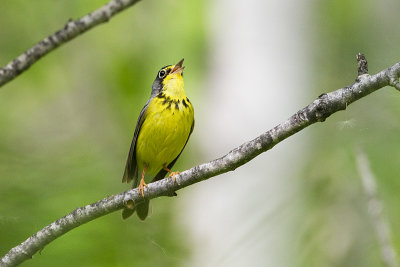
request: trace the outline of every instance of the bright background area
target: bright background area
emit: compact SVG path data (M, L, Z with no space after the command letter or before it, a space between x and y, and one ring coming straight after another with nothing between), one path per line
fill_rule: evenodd
M259 0L237 1L220 0L212 1L143 0L105 24L90 31L46 56L25 73L0 89L0 254L4 255L8 250L51 222L76 208L129 188L120 182L137 116L150 94L150 87L159 68L185 58L185 83L187 93L195 107L196 126L191 139L175 168L180 171L223 155L233 148L278 124L323 93L351 84L356 76L356 53L366 53L371 74L400 61L398 19L400 4L397 0L369 1L290 0L284 2ZM122 221L119 211L79 227L53 242L22 266L360 266L379 266L383 264L380 245L357 168L357 147L364 149L377 183L377 197L382 203L382 218L389 228L389 244L400 253L400 148L400 93L391 88L385 88L351 105L348 110L335 114L325 122L309 127L237 170L181 190L176 198L161 198L152 201L152 213L144 223L135 218ZM93 0L29 2L15 0L0 2L0 66L4 65L38 41L62 27L69 18L76 19L106 3Z

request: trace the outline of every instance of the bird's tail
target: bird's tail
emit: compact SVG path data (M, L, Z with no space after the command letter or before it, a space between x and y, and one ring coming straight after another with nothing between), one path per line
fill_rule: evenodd
M146 199L146 200L138 205L132 209L126 208L123 209L122 216L123 219L127 219L128 218L136 211L136 212L138 216L141 220L145 220L148 215L149 207L149 203L150 201Z

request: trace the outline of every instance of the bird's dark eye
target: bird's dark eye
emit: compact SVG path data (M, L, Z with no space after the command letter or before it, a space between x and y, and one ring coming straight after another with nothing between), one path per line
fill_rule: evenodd
M158 75L160 79L164 78L166 74L166 71L164 70L160 70Z

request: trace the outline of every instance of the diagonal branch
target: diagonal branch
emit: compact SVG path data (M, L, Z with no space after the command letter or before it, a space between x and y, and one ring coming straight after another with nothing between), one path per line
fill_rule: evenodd
M391 267L398 267L399 265L396 252L391 241L390 230L389 224L384 215L382 209L383 205L382 202L377 195L377 189L376 178L370 167L369 161L366 155L361 147L358 147L356 154L357 165L359 174L367 200L368 212L370 216L371 220L376 231L377 238L381 249L381 255L384 266Z
M73 39L83 33L98 25L108 21L115 15L120 12L138 2L140 0L112 0L100 8L75 21L70 19L65 25L64 27L53 34L42 40L19 56L0 69L0 87L8 82L12 80L26 70L41 58L61 45Z
M285 121L254 139L239 146L220 158L194 167L176 176L177 184L168 178L149 184L149 188L145 190L145 197L149 199L170 195L170 193L220 174L235 170L260 154L267 151L288 137L317 122L321 122L337 111L344 110L351 103L379 89L392 84L393 79L398 80L400 73L400 62L372 76L367 74L364 67L354 84L320 96L310 104L293 115ZM37 252L52 241L71 230L85 223L120 209L129 201L136 203L144 201L137 189L133 189L101 200L92 204L78 208L47 226L17 246L11 249L0 261L0 266L14 266L30 258ZM358 64L363 66L366 64Z

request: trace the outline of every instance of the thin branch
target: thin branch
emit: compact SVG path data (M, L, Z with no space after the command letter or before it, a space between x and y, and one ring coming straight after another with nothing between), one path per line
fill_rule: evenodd
M0 69L0 87L12 80L26 70L41 58L61 45L70 41L81 34L102 23L107 22L115 15L120 12L138 2L140 0L112 0L100 8L75 21L71 19L66 23L64 27L53 34L42 40L19 56Z
M397 255L391 241L390 236L390 230L389 225L384 216L382 210L383 206L377 195L377 186L375 180L376 180L372 171L371 170L368 159L364 152L361 148L358 148L356 155L358 171L363 185L364 191L367 197L368 201L368 210L375 228L377 236L380 246L381 250L382 260L385 266L392 267L399 267Z
M150 199L170 195L170 193L220 174L235 170L260 154L267 151L286 138L317 122L321 122L337 111L344 110L351 103L377 90L390 84L391 77L400 77L400 62L372 76L365 74L359 76L354 84L329 93L322 94L313 102L293 115L287 120L252 140L241 145L222 157L187 170L176 176L176 183L167 178L154 183L149 184L149 188L145 190L145 198ZM55 239L71 230L85 223L120 209L129 202L140 203L143 199L136 189L132 189L122 193L109 197L87 206L78 208L62 218L50 224L17 246L11 249L0 261L0 266L13 266L30 258L38 251Z

